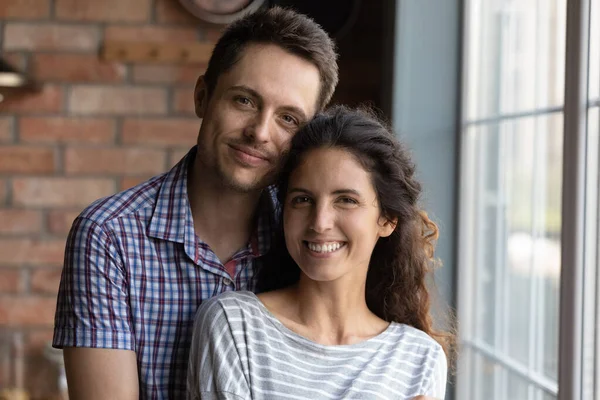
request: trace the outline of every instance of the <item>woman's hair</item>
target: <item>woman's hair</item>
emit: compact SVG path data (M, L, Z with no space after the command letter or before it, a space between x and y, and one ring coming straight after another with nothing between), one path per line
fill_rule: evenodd
M289 177L309 151L321 148L337 148L349 151L370 175L382 215L390 221L398 220L395 229L389 237L381 237L375 245L368 268L366 286L366 301L370 310L382 319L410 325L427 333L440 343L450 360L454 349L454 334L434 330L430 310L430 295L425 282L435 266L434 251L435 242L438 237L438 228L418 205L422 185L414 178L415 168L407 150L375 115L365 110L353 110L339 105L325 113L318 115L298 132L293 139L278 182L279 204L283 204L287 193ZM258 290L272 290L288 286L297 282L301 272L287 251L281 231L274 250L258 275Z

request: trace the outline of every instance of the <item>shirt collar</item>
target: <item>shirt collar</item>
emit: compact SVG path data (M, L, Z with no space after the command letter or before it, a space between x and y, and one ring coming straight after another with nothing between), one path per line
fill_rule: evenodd
M196 238L192 216L188 198L187 185L188 170L196 155L197 148L195 145L166 175L158 194L157 200L148 229L148 236L174 242L183 243L192 248L196 247ZM250 246L253 255L258 257L267 253L271 245L279 218L280 208L277 200L276 191L273 185L264 190L259 203L256 228L250 239Z

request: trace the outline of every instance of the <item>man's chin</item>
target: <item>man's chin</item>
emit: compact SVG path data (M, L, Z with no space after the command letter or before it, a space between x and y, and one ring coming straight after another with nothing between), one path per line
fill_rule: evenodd
M247 193L262 190L274 182L270 179L268 179L264 176L256 176L250 177L246 176L242 177L236 176L230 176L223 179L225 186L230 189L242 193Z

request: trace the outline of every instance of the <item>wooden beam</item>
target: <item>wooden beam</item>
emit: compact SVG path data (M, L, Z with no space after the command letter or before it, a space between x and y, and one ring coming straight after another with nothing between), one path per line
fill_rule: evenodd
M203 64L207 63L211 55L214 44L210 43L184 42L177 43L169 42L153 42L119 41L110 40L104 42L101 52L101 58L106 61L128 63L158 63L181 64Z

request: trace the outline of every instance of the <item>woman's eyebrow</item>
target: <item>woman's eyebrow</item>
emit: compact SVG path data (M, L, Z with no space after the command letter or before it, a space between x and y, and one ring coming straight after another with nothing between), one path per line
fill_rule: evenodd
M358 191L354 189L345 188L343 189L336 189L331 193L336 195L343 194L351 194L355 195L359 197L362 197L361 193ZM313 193L307 189L301 188L292 188L288 190L288 193L303 193L311 195L313 195Z
M312 194L309 190L301 188L292 188L288 190L288 193L303 193L307 194L312 195Z

